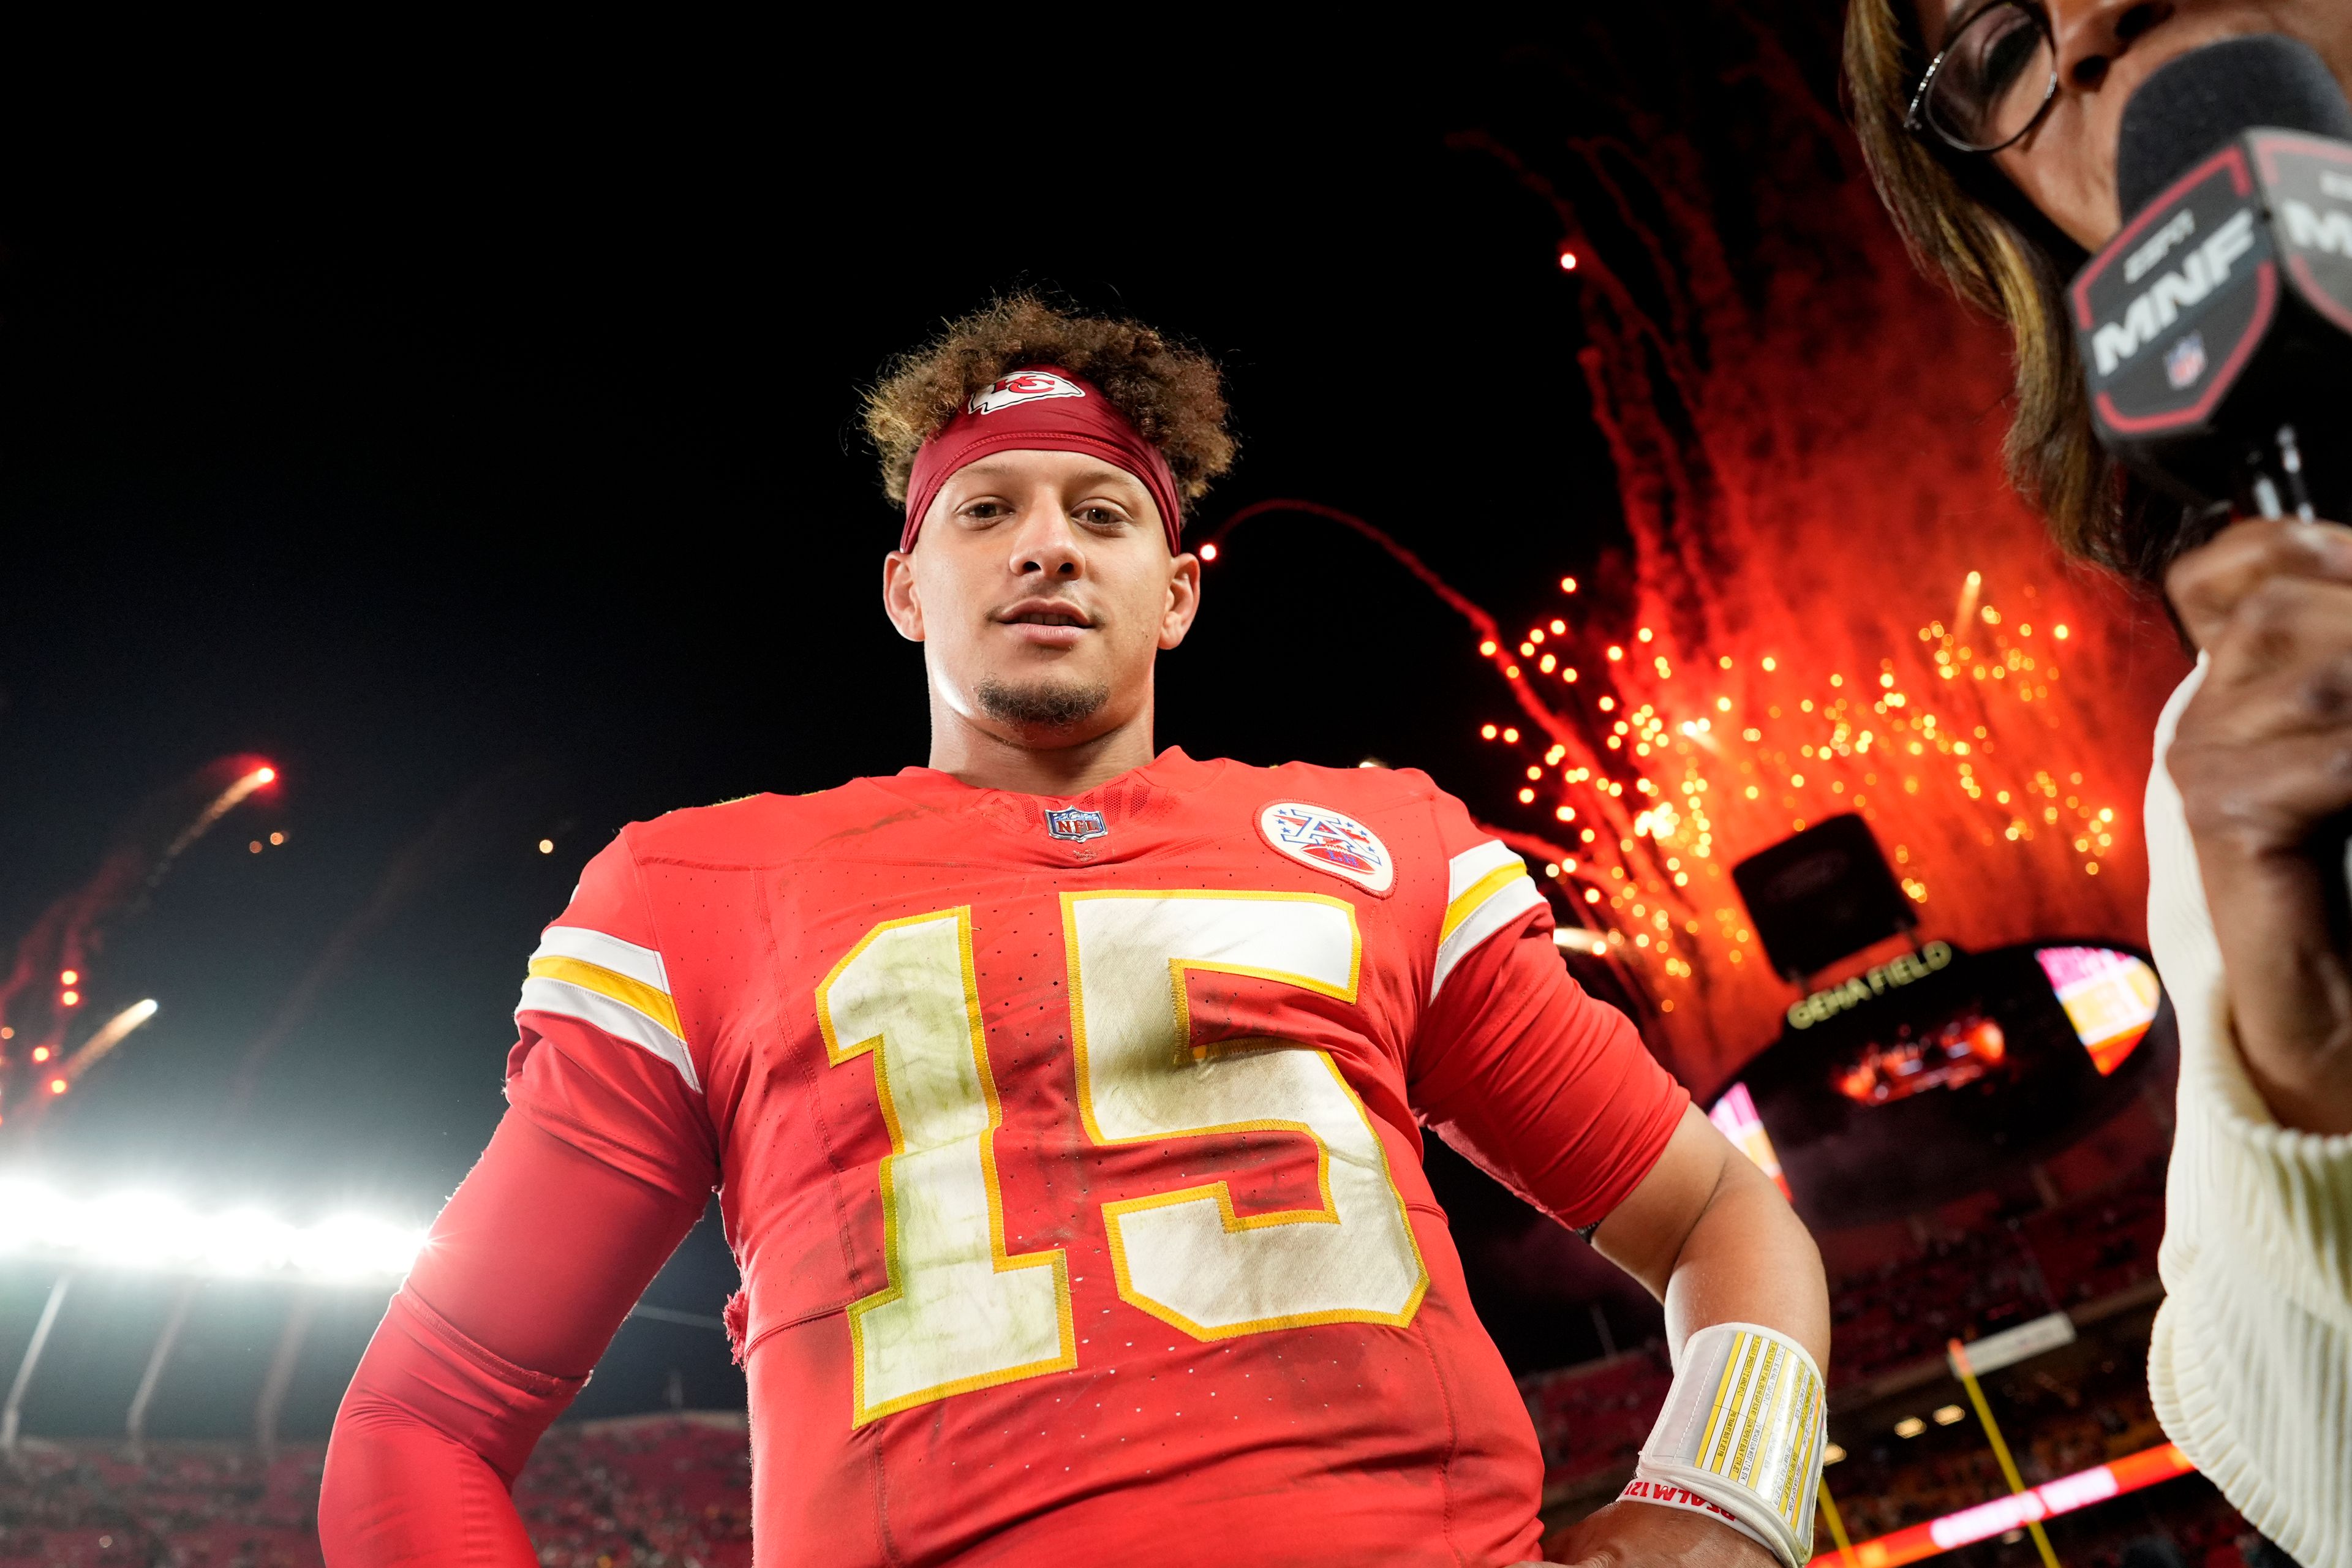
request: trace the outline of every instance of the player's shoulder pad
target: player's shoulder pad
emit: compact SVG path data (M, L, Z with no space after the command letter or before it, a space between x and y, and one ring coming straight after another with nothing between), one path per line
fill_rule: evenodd
M1306 801L1359 814L1420 805L1442 793L1425 773L1412 768L1360 767L1334 767L1304 763L1289 763L1264 770L1262 777L1272 782L1273 790L1295 795Z

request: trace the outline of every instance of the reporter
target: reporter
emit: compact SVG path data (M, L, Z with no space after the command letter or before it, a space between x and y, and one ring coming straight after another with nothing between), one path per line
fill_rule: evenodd
M2181 1099L2160 1268L2168 1290L2151 1352L2151 1388L2165 1428L2246 1516L2309 1568L2352 1568L2352 957L2346 952L2344 820L2352 810L2352 531L2328 524L2242 521L2202 546L2180 510L2123 474L2097 444L2062 300L2065 280L2120 225L2114 159L2124 103L2154 69L2190 49L2238 35L2286 32L2315 47L2341 81L2352 81L2352 6L2332 0L1852 0L1846 24L1846 69L1859 137L1882 195L1919 259L2012 328L2018 354L2009 471L2069 552L2166 591L2200 659L2159 721L2147 805L2152 946L2181 1023Z

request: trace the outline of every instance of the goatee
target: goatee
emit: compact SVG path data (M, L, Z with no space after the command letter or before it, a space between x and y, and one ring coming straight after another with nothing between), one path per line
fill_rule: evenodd
M982 681L973 692L980 708L991 717L1010 726L1031 730L1069 730L1095 715L1107 704L1111 691L1107 684L1071 686L1055 682L1041 682L1017 686L992 679Z

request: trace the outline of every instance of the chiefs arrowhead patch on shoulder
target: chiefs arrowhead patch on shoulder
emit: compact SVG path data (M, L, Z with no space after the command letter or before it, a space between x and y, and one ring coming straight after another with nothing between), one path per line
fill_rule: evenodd
M1297 801L1278 801L1264 807L1257 816L1258 831L1270 847L1305 866L1345 879L1381 897L1387 897L1394 886L1394 861L1386 846L1368 828L1351 817L1328 808Z

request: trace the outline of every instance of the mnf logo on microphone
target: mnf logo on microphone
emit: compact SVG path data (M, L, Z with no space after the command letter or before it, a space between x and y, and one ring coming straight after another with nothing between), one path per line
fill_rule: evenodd
M2168 186L2083 268L2069 289L2069 302L2100 435L2116 453L2175 469L2211 468L2197 479L2209 494L2229 495L2232 480L2226 454L2205 455L2198 445L2226 426L2274 425L2281 416L2266 411L2284 395L2305 406L2320 406L2344 390L2309 384L2314 364L2294 344L2310 342L2310 331L2352 332L2352 145L2288 132L2256 129L2224 145Z
M2266 226L2260 223L2252 174L2243 149L2234 143L2194 169L2157 199L2084 268L2071 290L2083 355L2090 368L2094 405L2103 424L2127 437L2196 425L2211 412L2268 325L2276 305L2276 269Z
M2123 364L2231 280L2232 266L2254 247L2254 214L2243 207L2227 218L2211 236L2188 252L2179 271L2167 273L2131 301L2119 321L2103 321L2094 329L2093 350L2098 375L2109 378ZM2196 213L2183 209L2150 246L2126 262L2126 277L2133 277L2143 257L2168 245L2176 234L2194 234Z

